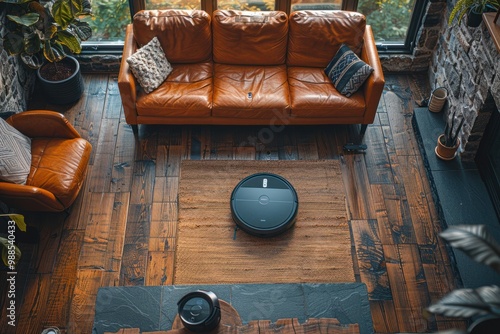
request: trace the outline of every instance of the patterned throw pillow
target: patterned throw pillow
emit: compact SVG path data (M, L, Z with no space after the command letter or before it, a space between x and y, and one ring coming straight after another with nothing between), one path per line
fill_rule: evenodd
M1 118L0 119L0 180L7 182L22 184L26 183L30 171L31 161L31 139L18 131Z
M358 90L373 71L373 68L364 62L346 45L343 43L337 53L324 70L326 75L330 78L335 87L340 93L349 97Z
M168 61L157 37L155 37L149 42L132 55L126 60L130 67L132 72L145 92L149 93L158 88L171 72L172 70L172 66Z

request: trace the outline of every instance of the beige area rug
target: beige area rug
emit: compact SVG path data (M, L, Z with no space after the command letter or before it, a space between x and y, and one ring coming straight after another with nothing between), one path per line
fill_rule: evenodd
M338 161L194 161L184 160L181 165L181 172L179 190L179 215L174 284L270 283L335 282L355 282L351 252L351 242L345 203L344 186ZM283 234L270 238L263 238L252 236L241 230L235 231L235 224L232 219L229 204L231 193L240 180L247 176L259 172L269 172L283 176L293 185L297 192L299 201L299 208L295 225Z

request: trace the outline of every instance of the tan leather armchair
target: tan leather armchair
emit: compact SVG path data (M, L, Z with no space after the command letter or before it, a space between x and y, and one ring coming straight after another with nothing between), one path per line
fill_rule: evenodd
M32 110L13 115L6 121L22 133L31 138L32 159L30 172L25 185L0 182L0 200L9 206L22 211L60 212L69 208L76 198L83 184L92 148L90 143L84 139L80 135L62 114L46 110Z

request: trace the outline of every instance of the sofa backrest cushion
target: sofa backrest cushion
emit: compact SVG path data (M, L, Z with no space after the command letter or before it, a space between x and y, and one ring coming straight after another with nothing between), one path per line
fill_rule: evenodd
M214 62L225 64L252 65L277 65L284 64L286 59L286 54L288 34L288 18L285 12L280 11L260 12L229 10L215 10L212 16L213 20L212 24L213 32L213 54Z
M342 44L347 44L359 57L363 46L363 40L366 24L365 16L359 13L339 10L333 11L297 11L290 14L289 21L289 35L287 59L287 65L292 66L321 67L326 67L335 55Z
M142 10L134 15L133 25L134 37L140 47L144 46L156 36L159 40L169 62L174 63L197 63L212 60L212 45L211 18L205 11L199 10Z

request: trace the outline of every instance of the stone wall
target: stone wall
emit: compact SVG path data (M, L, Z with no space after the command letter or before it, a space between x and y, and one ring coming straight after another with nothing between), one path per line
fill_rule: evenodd
M34 71L25 68L17 57L12 57L4 50L1 41L0 44L0 112L6 112L10 111L19 112L23 111L27 109L27 102L31 96L35 80L35 75ZM2 5L0 3L0 22L4 22L5 16ZM3 23L0 26L0 36L4 37L5 32Z
M119 71L121 59L121 55L105 55L101 54L95 55L81 54L76 56L79 62L82 73L94 73L98 72L105 73L118 73Z
M465 18L460 25L455 22L449 27L446 19L443 24L436 50L433 54L429 71L429 77L431 88L444 87L448 89L449 94L448 105L444 117L448 119L455 113L460 118L464 117L465 121L461 136L461 156L463 160L472 161L475 156L483 133L491 114L500 104L500 56L484 23L477 28L466 27ZM457 0L450 0L446 8L445 18L447 18Z

